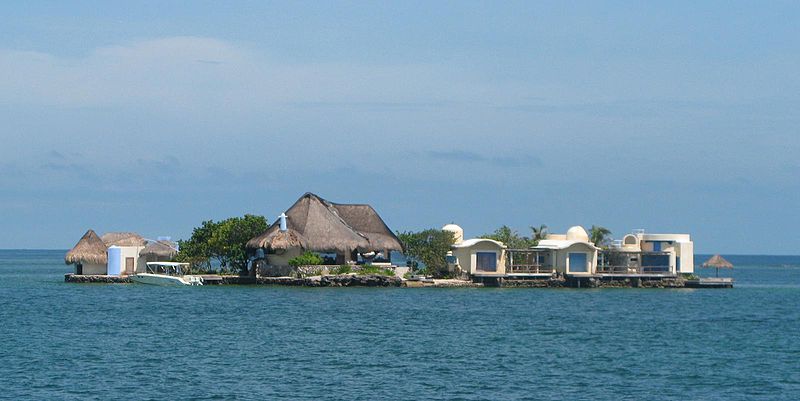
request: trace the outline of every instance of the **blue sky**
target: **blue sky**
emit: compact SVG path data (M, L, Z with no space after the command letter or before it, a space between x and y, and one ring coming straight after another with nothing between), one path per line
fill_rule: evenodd
M800 6L795 2L580 2L567 5L562 2L155 2L5 2L0 7L0 200L0 248L68 248L90 227L99 232L134 230L148 236L185 237L200 221L253 213L273 218L308 190L336 202L371 203L394 230L416 230L456 222L472 237L507 223L527 235L529 225L547 224L556 232L575 224L607 226L619 238L632 229L693 234L698 252L798 254L800 186L800 26Z

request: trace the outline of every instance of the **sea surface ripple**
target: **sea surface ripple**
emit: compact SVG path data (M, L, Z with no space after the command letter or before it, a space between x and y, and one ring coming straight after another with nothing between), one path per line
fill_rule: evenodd
M751 257L734 271L736 288L728 290L601 289L471 289L301 288L238 286L175 288L141 285L64 283L63 251L0 251L0 399L181 399L392 400L642 400L800 400L800 257L785 257L777 264L773 257Z

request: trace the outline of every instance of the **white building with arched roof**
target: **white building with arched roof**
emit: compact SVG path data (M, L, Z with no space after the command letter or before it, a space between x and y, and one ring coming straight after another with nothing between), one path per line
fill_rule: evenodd
M539 252L540 258L539 263L545 266L549 266L557 272L568 275L586 276L595 274L598 260L598 249L589 239L588 233L582 226L573 226L564 234L549 234L546 239L540 241L533 250Z

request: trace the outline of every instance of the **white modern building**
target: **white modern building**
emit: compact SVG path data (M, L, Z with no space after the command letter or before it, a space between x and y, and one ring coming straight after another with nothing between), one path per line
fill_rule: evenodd
M648 233L640 229L624 236L622 240L602 252L598 273L603 274L671 275L690 274L694 272L694 253L693 243L689 234L660 234Z
M582 226L573 226L564 234L550 234L531 250L538 252L537 260L539 265L548 267L557 272L567 275L587 276L595 274L598 261L598 249L589 239L588 233Z

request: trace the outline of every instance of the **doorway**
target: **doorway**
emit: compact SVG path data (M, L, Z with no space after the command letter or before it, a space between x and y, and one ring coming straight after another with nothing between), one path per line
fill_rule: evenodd
M132 275L135 273L135 269L134 258L132 257L126 257L125 260L125 271L126 275Z
M587 259L587 253L569 253L569 272L573 273L577 272L582 273L588 272Z

